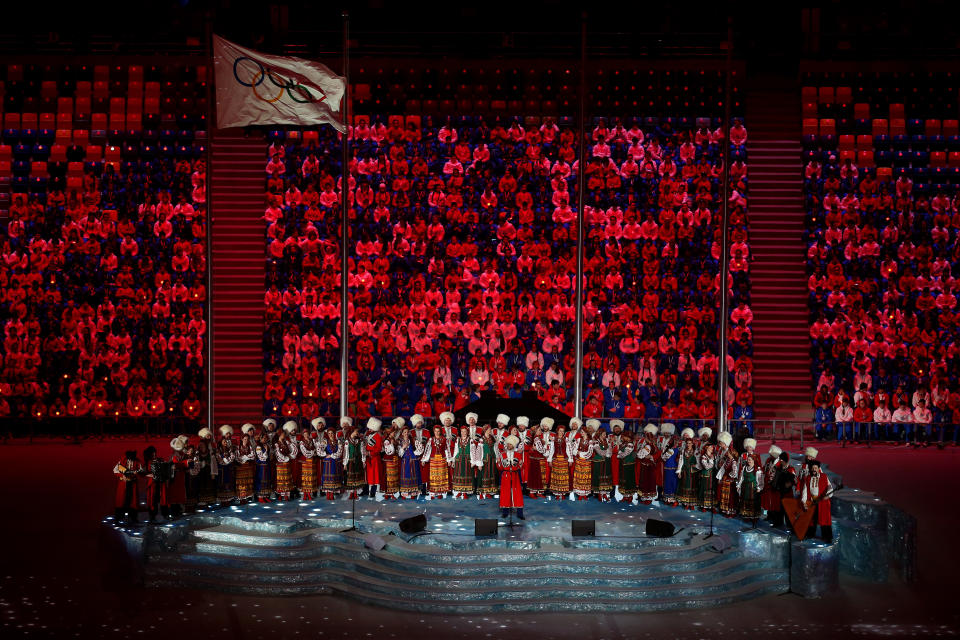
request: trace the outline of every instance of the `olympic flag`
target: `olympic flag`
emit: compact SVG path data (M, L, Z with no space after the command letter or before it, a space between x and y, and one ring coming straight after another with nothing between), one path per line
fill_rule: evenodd
M346 131L343 121L341 104L345 91L345 81L321 63L299 58L269 55L241 47L214 34L213 38L217 118L217 127L222 128L256 125L290 125L309 126L329 124L342 133Z

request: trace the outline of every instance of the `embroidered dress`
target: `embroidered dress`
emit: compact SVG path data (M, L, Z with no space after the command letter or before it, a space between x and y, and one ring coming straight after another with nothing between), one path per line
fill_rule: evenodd
M716 504L717 487L715 473L715 460L712 456L701 455L697 476L697 506L704 510L711 510L715 508Z
M445 449L445 443L437 443L432 437L427 443L424 454L429 463L429 474L428 489L431 494L443 495L451 490L450 476L448 466L448 461Z
M530 492L541 492L546 489L548 485L544 478L549 478L549 468L546 461L546 453L549 446L549 442L545 443L542 437L537 437L533 439L532 446L528 451L528 460L526 465L527 471L527 487ZM546 467L547 473L543 473Z
M697 457L695 451L687 453L679 454L678 465L680 472L678 479L676 498L677 502L682 506L687 507L695 507L698 503L698 479L699 471L697 467Z
M731 516L735 516L738 512L736 486L739 471L737 461L727 458L720 465L716 476L719 482L718 487L718 506L720 513Z
M677 448L672 447L664 451L663 458L664 460L663 497L666 502L676 502L679 482L679 478L677 471L680 454Z
M739 505L739 512L741 517L747 519L758 519L761 514L761 493L763 485L763 474L755 465L752 470L747 470L745 466L741 471L737 487L740 498Z
M269 498L273 491L273 473L270 461L269 451L262 446L258 445L255 450L256 462L254 481L254 492L258 498Z
M222 449L218 450L218 482L217 497L219 502L229 502L236 498L235 471L234 462L234 451L231 447L225 453Z
M384 483L380 490L385 494L392 495L400 492L400 459L396 451L394 443L389 439L385 439L383 443L382 453L382 457L384 468Z
M348 491L355 491L363 486L366 478L362 457L362 445L358 442L348 441L345 448L344 467L345 465L345 489Z
M582 497L589 496L593 490L592 485L592 476L593 464L591 459L593 454L593 444L585 438L576 443L578 450L574 466L573 485L573 490L576 495Z
M327 493L338 493L342 490L343 484L343 471L341 460L343 453L342 445L338 442L329 443L325 440L326 443L323 448L323 457L321 463L321 482L320 486L321 490Z
M453 458L452 489L454 493L473 493L474 487L474 474L471 462L470 449L470 444L458 440L455 445Z
M654 501L657 497L657 488L656 479L658 470L658 466L654 454L654 447L648 442L643 442L638 446L637 453L637 484L638 498L643 501Z
M236 494L237 498L241 500L246 500L254 495L254 479L255 465L254 460L255 456L252 448L248 447L239 449L237 461L235 468Z
M558 438L555 444L555 454L550 466L550 482L549 486L552 492L556 494L564 494L571 492L571 484L569 459L567 453L567 442L565 438L562 441Z
M591 485L594 493L602 495L608 494L612 489L612 473L610 453L610 445L608 444L603 448L598 442L594 447L594 455L592 459L593 466L592 471Z
M421 482L421 464L422 446L415 441L401 447L400 452L399 481L400 491L404 496L409 497L419 493Z
M618 490L625 498L631 498L637 493L636 472L636 453L632 442L627 444L621 444L618 451L619 463L619 481Z
M299 488L302 494L316 494L318 484L314 459L316 452L313 446L308 445L304 442L300 442L299 446L302 458L301 457L299 484Z
M289 453L289 447L284 445L284 443L278 442L275 446L275 457L276 461L275 472L275 490L280 499L289 499L290 493L292 489L292 462Z
M496 465L496 458L494 452L494 445L490 443L484 442L481 444L477 445L479 460L479 465L477 469L478 481L478 493L491 495L497 493L497 483L498 471Z

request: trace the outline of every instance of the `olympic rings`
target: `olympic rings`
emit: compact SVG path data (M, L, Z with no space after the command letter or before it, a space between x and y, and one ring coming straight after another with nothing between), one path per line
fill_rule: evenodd
M266 67L255 59L245 56L240 56L235 59L233 67L233 73L236 81L242 86L251 88L256 98L269 103L275 103L281 99L285 92L293 102L304 104L324 101L327 97L318 88L312 88L320 94L316 98L310 88L298 82L294 82L276 73L270 67ZM251 78L250 83L242 80L237 70L240 63L248 60L256 65L258 70ZM269 79L271 84L280 90L278 94L272 98L261 96L257 89L263 83L265 79Z

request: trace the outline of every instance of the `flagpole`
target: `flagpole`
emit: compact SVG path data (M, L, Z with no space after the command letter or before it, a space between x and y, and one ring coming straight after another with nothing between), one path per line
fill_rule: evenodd
M732 19L728 18L727 52L725 76L724 113L722 127L724 135L722 146L722 160L723 166L722 183L721 250L719 270L720 287L719 293L720 297L718 325L718 357L717 422L718 432L725 432L729 430L727 415L728 411L726 396L729 372L727 368L729 313L728 275L729 271L729 229L729 174L730 146L729 135L731 115L732 83L732 42L733 36Z
M583 293L584 284L583 268L584 209L585 167L585 121L586 89L585 78L586 56L586 12L581 15L581 55L579 89L579 120L578 127L579 143L579 154L577 180L578 201L576 262L575 353L575 391L574 414L578 419L582 419L583 392Z
M348 416L348 385L349 341L350 337L348 311L348 272L349 208L349 153L348 144L350 121L349 39L349 13L344 9L342 13L343 29L343 73L345 85L343 99L343 120L347 130L342 135L341 211L342 215L341 228L341 302L340 327L341 329L340 344L340 417Z
M206 127L207 131L205 156L206 166L204 188L205 186L206 199L204 204L206 225L205 246L206 267L205 271L206 295L206 320L207 326L205 351L206 363L206 426L213 430L214 418L214 357L213 343L215 332L213 317L213 300L214 292L212 275L213 265L212 251L213 229L212 202L212 174L213 170L212 153L212 142L216 127L215 118L215 102L213 90L214 80L214 65L212 40L213 34L212 15L208 14L205 23L206 32L205 37L207 70L206 79L207 117Z

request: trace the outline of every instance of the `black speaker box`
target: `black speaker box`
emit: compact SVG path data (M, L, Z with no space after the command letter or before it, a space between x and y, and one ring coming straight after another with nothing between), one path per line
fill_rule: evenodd
M571 524L572 526L572 536L576 537L579 536L596 536L595 520L572 520Z
M475 536L495 536L498 532L498 519L475 519Z
M416 533L422 531L426 528L427 519L425 514L419 514L419 515L404 519L405 520L400 521L399 526L402 533Z
M646 533L648 536L659 537L670 537L674 535L675 531L674 525L668 522L651 518L646 520Z

